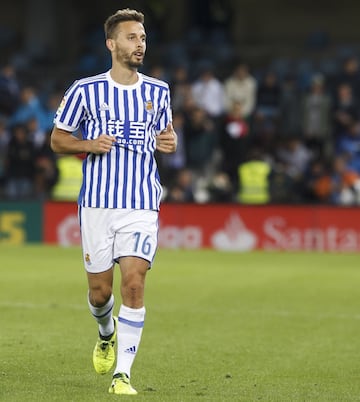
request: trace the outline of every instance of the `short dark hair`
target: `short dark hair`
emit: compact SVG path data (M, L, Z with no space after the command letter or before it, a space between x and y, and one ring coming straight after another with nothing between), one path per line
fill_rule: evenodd
M127 21L134 21L138 22L142 24L144 23L144 13L135 10L127 8L125 9L121 9L117 11L112 15L108 17L104 24L104 28L105 34L106 39L114 37L116 29L119 23Z

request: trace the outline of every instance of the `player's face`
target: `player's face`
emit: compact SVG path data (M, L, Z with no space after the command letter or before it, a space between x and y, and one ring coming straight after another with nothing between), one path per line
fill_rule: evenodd
M139 68L143 63L146 47L146 36L144 27L141 23L133 21L127 21L119 24L115 38L109 41L112 41L110 49L116 62L130 68Z

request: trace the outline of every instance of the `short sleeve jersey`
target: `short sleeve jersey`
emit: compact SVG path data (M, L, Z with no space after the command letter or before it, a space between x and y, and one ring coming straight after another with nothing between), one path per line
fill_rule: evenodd
M127 86L116 83L111 77L109 71L98 75L75 81L66 92L54 118L54 122L58 128L72 132L80 129L83 139L93 140L102 134L113 136L116 140L110 152L98 155L88 153L83 166L83 181L78 200L79 205L86 207L107 208L140 209L158 210L162 193L161 186L154 154L156 147L156 135L164 129L171 120L171 112L169 86L163 81L155 79L139 73L137 83Z

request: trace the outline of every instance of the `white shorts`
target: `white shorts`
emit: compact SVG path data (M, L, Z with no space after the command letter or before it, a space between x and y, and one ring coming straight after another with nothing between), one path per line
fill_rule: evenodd
M84 264L86 270L91 273L96 273L103 272L111 268L119 257L130 256L135 256L149 261L150 267L153 260L157 249L158 229L158 211L148 210L112 209L79 207L79 216Z

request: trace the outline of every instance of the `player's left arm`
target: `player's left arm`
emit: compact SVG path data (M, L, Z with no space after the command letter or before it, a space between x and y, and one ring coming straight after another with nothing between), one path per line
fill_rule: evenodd
M169 88L168 88L165 95L163 108L161 116L158 121L158 126L157 128L159 131L156 137L156 150L160 152L170 154L175 152L177 148L177 135L173 127L172 122L172 114ZM167 127L164 130L163 127Z
M171 122L167 123L167 127L156 136L156 149L161 152L170 154L175 152L177 148L177 135L175 131Z

